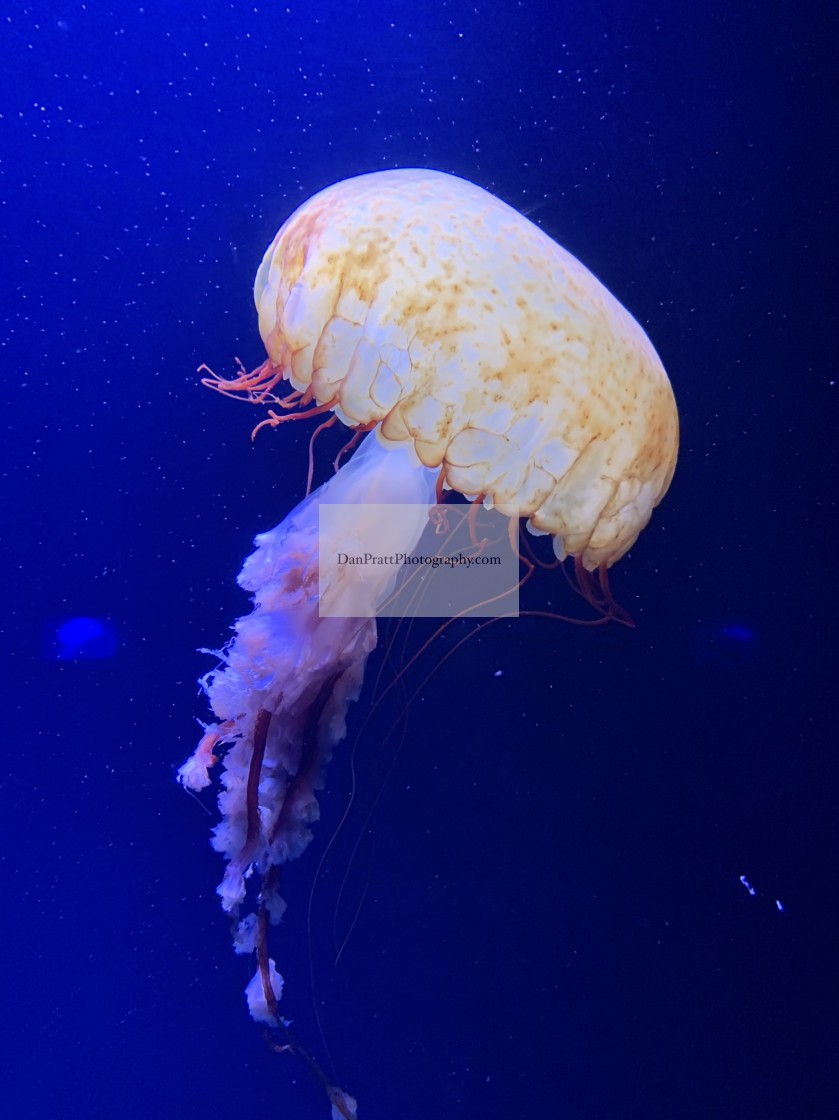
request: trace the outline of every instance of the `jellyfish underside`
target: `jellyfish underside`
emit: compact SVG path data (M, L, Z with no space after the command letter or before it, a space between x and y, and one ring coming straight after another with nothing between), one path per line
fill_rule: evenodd
M267 417L273 427L295 417L327 413L368 434L352 458L273 529L260 535L237 580L255 604L202 682L215 718L178 776L193 791L210 785L210 769L221 760L220 820L211 841L227 862L218 893L233 921L235 951L256 954L258 968L246 994L252 1017L286 1034L283 1045L301 1054L326 1089L335 1117L353 1118L356 1102L332 1084L289 1032L278 1007L284 984L268 951L268 927L282 919L281 869L307 847L318 812L316 794L334 746L345 736L348 705L359 696L367 657L376 645L376 614L393 588L392 568L331 574L330 592L364 600L352 618L321 614L320 550L337 552L343 543L323 537L321 509L331 504L356 507L361 521L372 504L409 506L418 513L399 526L399 550L411 554L443 487L493 505L517 506L533 532L551 534L557 558L574 557L584 594L600 608L609 602L605 570L632 545L669 485L675 463L679 429L670 384L646 335L608 291L577 261L506 204L463 180L429 170L380 172L337 184L311 199L289 218L266 253L254 286L259 325L269 358L254 372L207 380L215 389L278 408ZM284 380L293 388L285 398L275 391Z

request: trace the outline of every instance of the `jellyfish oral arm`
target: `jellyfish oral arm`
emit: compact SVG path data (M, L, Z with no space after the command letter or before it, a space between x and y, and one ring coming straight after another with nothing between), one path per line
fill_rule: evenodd
M436 472L421 466L410 445L387 446L372 433L346 466L273 529L257 537L255 552L246 560L238 582L253 595L253 612L235 623L233 639L219 655L224 664L201 681L218 722L208 725L195 753L179 770L180 782L196 791L210 784L210 768L220 761L220 822L213 831L213 846L228 862L219 890L223 908L235 918L234 945L238 952L266 951L258 927L279 921L286 906L279 893L281 866L301 854L311 839L310 827L320 814L316 796L334 745L346 735L346 711L361 689L366 660L376 643L376 609L389 593L395 574L390 568L370 569L362 584L354 583L344 594L367 597L356 617L321 617L319 593L320 552L339 553L346 542L325 538L320 528L320 508L326 504L354 506L361 520L368 504L408 503L426 511L435 505ZM258 981L249 987L249 1005L254 1018L273 1022L283 980L265 954L265 969L257 969ZM398 548L408 553L414 548L425 524L421 517L406 527ZM248 882L255 875L254 905L248 907Z

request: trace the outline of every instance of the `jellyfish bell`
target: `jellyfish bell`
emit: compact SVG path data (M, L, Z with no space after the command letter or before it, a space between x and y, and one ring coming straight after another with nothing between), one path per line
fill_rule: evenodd
M330 410L351 427L379 424L381 435L393 442L412 441L423 465L439 470L452 489L518 507L534 530L553 535L557 555L579 555L587 570L614 563L631 547L672 480L678 444L678 422L672 390L660 361L644 331L609 292L580 262L509 205L467 181L435 171L411 169L372 173L332 185L303 204L281 227L257 271L254 294L268 359L253 376L253 383L272 388L285 378L301 396L300 403Z
M352 458L273 529L260 535L238 579L255 604L202 682L215 717L179 778L194 791L211 784L210 770L221 761L220 821L212 841L228 862L218 894L233 920L236 951L256 953L257 969L247 995L253 1017L285 1030L278 1006L284 983L267 949L267 930L282 917L281 872L309 843L325 766L345 732L348 706L360 693L366 659L376 644L376 617L393 588L393 569L330 570L329 585L322 585L321 558L344 544L324 528L323 512L330 506L349 507L360 532L371 518L387 521L392 548L410 554L443 487L479 499L488 507L514 507L536 534L550 534L557 558L573 557L582 571L603 573L631 547L669 486L677 459L678 421L672 390L659 358L640 326L587 269L523 216L479 187L444 173L417 169L380 172L334 184L299 207L278 231L257 272L254 295L267 358L257 369L229 378L208 376L206 385L269 407L267 425L323 414L368 435ZM307 1056L335 1105L350 1098L328 1083ZM382 515L381 510L400 505L417 511L405 517ZM322 610L327 596L353 610Z

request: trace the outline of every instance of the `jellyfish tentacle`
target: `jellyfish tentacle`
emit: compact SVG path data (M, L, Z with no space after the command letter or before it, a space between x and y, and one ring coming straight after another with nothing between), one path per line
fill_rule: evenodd
M485 548L488 542L485 538L479 540L477 534L477 517L479 512L486 497L486 494L479 494L470 503L468 515L468 524L470 540L473 546L477 549L481 550ZM509 523L512 524L512 518Z
M318 436L325 430L333 426L337 423L337 417L333 414L314 429L309 441L307 481L305 493L305 497L310 496L314 470L314 446Z
M337 684L343 672L335 672L322 683L315 699L309 704L298 764L294 773L289 776L286 786L281 807L269 835L269 844L273 845L282 834L289 829L291 815L297 807L302 791L309 791L315 784L320 773L322 759L319 753L321 745L321 725L326 707L334 695Z
M356 1103L353 1097L332 1083L323 1068L297 1037L279 1012L277 997L274 987L275 974L274 963L268 956L268 914L265 908L261 906L258 917L258 931L256 949L259 975L266 1007L271 1017L265 1032L266 1043L277 1054L292 1053L306 1064L315 1078L322 1086L333 1109L333 1116L339 1116L345 1120L357 1120ZM271 1034L272 1029L284 1039L282 1043L276 1042ZM270 869L279 878L279 867Z
M337 397L326 402L299 412L291 412L281 417L269 408L268 416L256 425L251 434L251 439L254 440L259 431L266 427L275 428L286 422L307 419L331 411L337 402ZM301 403L306 403L301 397Z
M630 628L634 628L635 624L629 612L618 603L611 590L607 565L601 563L593 572L586 569L581 555L573 556L574 564L573 578L569 577L564 568L570 586L594 609L602 615L604 619L617 622Z
M259 709L254 724L253 749L250 764L246 792L247 816L247 825L246 848L257 843L261 834L261 826L258 803L259 785L267 738L272 714L265 709Z
M271 393L272 389L284 380L285 376L284 370L269 358L253 370L249 372L240 359L236 358L237 375L229 379L217 374L206 363L198 367L198 373L205 372L210 375L202 379L201 384L225 396L258 404L270 402L282 405L284 401L289 401L304 394L302 390L295 390L285 398L278 398Z
M352 437L340 450L333 463L334 470L336 474L340 467L341 461L347 453L354 449L364 434L374 429L376 426L375 421L365 425L360 425L355 429Z

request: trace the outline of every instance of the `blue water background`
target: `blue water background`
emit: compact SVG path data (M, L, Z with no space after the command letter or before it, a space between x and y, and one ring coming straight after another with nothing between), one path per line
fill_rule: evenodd
M291 209L327 183L376 168L425 165L462 175L499 194L582 259L630 309L652 337L676 388L683 445L673 488L612 582L638 627L587 629L530 619L492 627L444 664L392 732L390 716L365 731L357 747L359 802L309 901L317 863L348 799L350 743L332 763L315 844L288 874L288 913L274 950L287 984L285 1011L315 1055L359 1101L362 1120L708 1120L825 1120L839 1115L836 1042L836 254L835 16L822 4L706 3L223 3L7 4L0 32L0 208L2 256L2 708L4 716L0 1061L3 1116L12 1119L326 1118L326 1098L299 1062L268 1052L241 999L252 966L233 954L214 892L221 868L207 841L212 818L174 782L207 710L194 682L213 663L196 648L220 644L247 603L234 578L256 532L275 524L303 494L307 433L302 425L249 442L255 412L200 388L195 368L262 360L250 287L263 250ZM537 605L574 609L558 575L538 584ZM335 952L361 909L337 966Z

